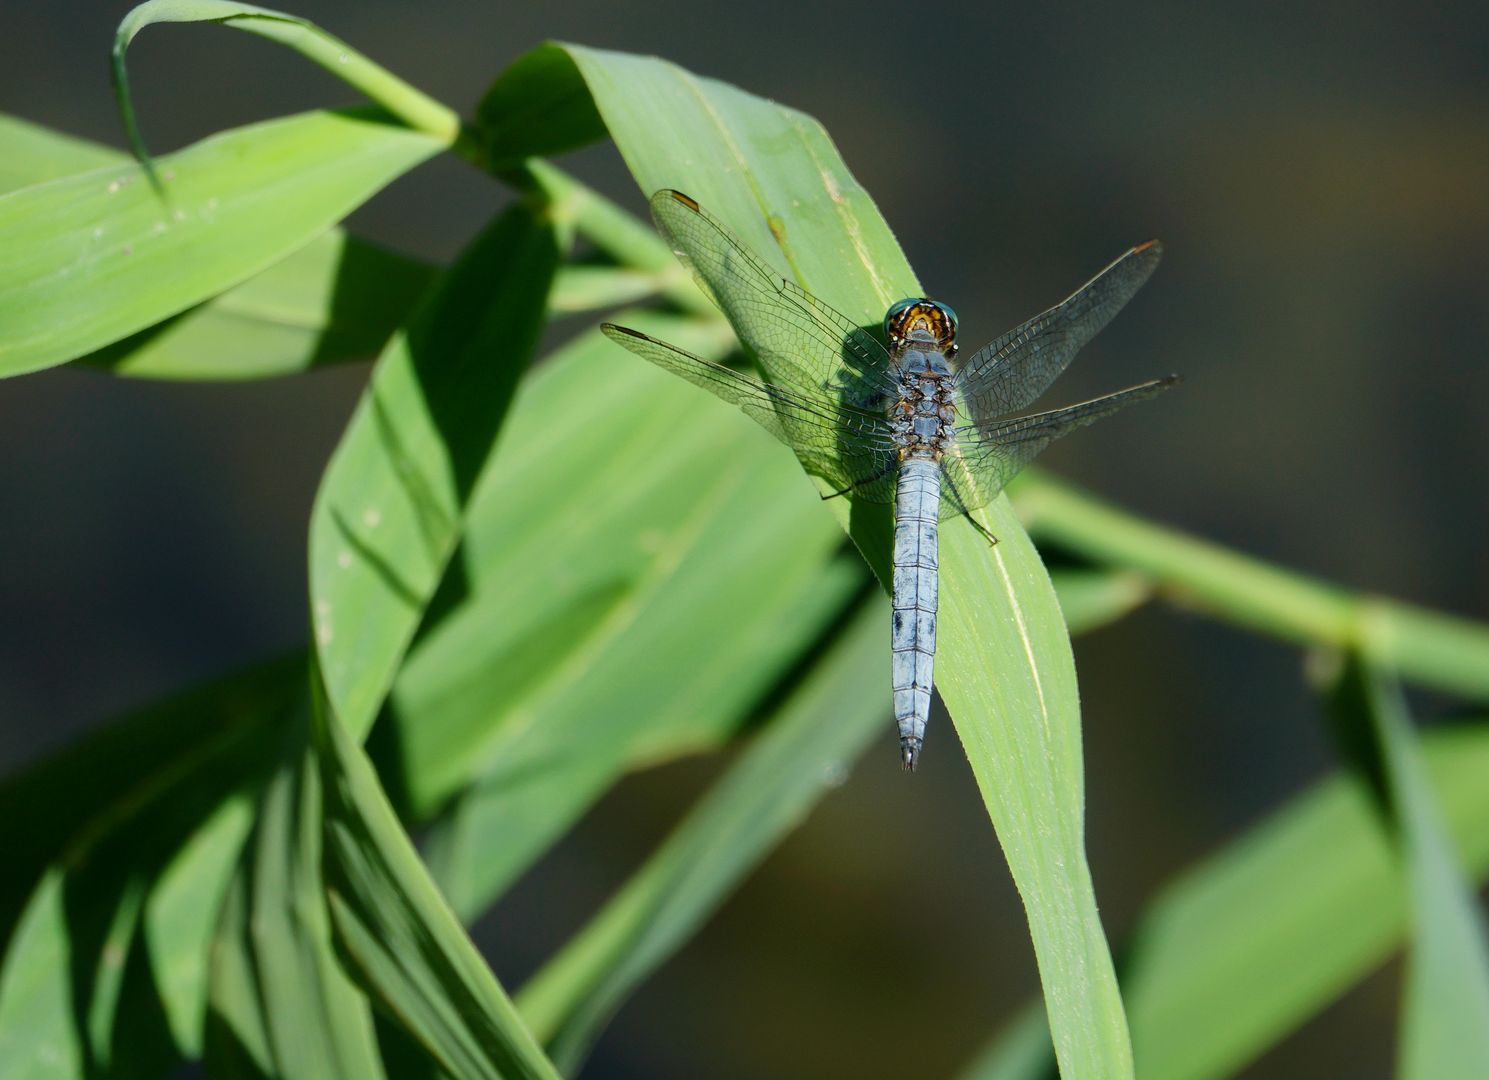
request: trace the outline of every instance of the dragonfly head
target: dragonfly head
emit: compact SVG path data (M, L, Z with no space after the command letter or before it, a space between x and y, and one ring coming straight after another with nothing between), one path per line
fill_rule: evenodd
M923 298L908 298L895 303L885 315L884 329L891 348L898 348L918 334L926 335L921 340L934 341L938 348L945 351L956 349L957 316L949 305Z

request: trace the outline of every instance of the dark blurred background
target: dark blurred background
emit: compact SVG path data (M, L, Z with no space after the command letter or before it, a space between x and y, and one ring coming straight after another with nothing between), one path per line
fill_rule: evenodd
M817 115L891 223L929 291L956 304L966 338L987 339L1061 298L1131 243L1159 235L1169 252L1155 280L1060 381L1057 397L1071 401L1174 370L1189 377L1181 392L1057 446L1047 465L1134 510L1339 583L1489 618L1484 410L1489 399L1489 9L1483 3L1171 5L805 5L307 2L293 7L463 112L510 60L547 37L659 55ZM366 373L362 366L275 382L216 387L154 384L65 369L7 381L0 390L0 761L8 771L133 705L305 640L304 537L313 488ZM590 1065L595 1078L945 1076L1038 988L1020 906L949 724L940 718L918 775L900 775L887 720L884 744L621 1014ZM1086 734L1091 858L1108 931L1120 942L1154 889L1332 766L1293 648L1156 609L1077 642ZM130 51L145 136L160 151L249 120L352 99L344 85L270 43L205 26L149 30ZM481 940L509 984L531 971L638 860L718 766L686 762L629 781L479 929ZM0 12L0 109L79 135L122 146L106 71L112 29L129 4L9 3ZM447 260L506 196L468 166L442 159L405 178L353 218L352 228L405 252ZM1388 968L1258 1062L1247 1077L1389 1076L1398 981ZM563 163L639 212L644 203L608 145Z

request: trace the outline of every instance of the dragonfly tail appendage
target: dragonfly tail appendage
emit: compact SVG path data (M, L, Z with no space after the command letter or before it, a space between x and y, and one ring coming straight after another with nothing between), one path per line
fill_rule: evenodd
M940 497L940 467L935 461L911 459L902 463L897 481L893 581L892 664L894 705L904 767L913 772L924 741L933 683L937 604L938 542L937 526Z

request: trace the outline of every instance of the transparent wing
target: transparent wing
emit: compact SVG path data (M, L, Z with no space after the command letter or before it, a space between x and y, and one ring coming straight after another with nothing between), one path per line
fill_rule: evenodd
M948 479L943 496L950 505L942 510L945 517L980 507L996 496L1017 473L1056 439L1134 403L1150 398L1179 383L1179 376L1168 376L1063 409L958 428L954 452L943 458L943 471Z
M638 331L607 323L600 328L607 337L649 361L700 386L736 406L791 448L808 471L825 479L839 492L852 491L854 497L873 502L892 502L897 452L885 416L839 404L820 393L814 394L759 381L743 373L696 356Z
M973 419L981 424L1021 409L1037 399L1069 364L1079 350L1106 325L1150 277L1161 258L1162 248L1158 241L1150 241L1126 252L1064 301L993 341L959 366L958 383Z
M824 393L848 405L874 412L895 394L897 386L890 372L891 361L883 346L854 322L785 278L749 250L694 200L683 194L666 188L654 194L650 203L656 226L706 294L724 312L742 340L759 354L764 369L781 383L812 394Z

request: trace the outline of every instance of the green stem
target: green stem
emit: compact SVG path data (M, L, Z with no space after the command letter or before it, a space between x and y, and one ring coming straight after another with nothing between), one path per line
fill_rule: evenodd
M656 291L688 312L722 318L693 283L690 276L652 227L561 169L541 159L529 159L521 169L500 171L496 175L519 191L545 199L551 205L551 213L620 264L638 270L654 279ZM479 168L487 169L483 153L476 139L466 137L456 144L456 150Z
M1027 470L1010 489L1028 530L1039 541L1052 543L1096 563L1135 570L1149 579L1165 599L1298 644L1354 647L1362 618L1382 628L1380 658L1405 677L1420 684L1489 700L1489 626L1335 586L1136 517L1035 470Z
M291 47L361 92L412 128L453 144L460 131L460 118L454 110L378 65L337 38L302 20L237 18L224 20L226 24L249 31Z
M309 21L295 16L229 0L151 0L132 9L122 20L116 32L112 53L113 84L126 134L135 155L159 190L151 159L140 133L129 87L125 55L131 41L144 27L158 23L212 22L253 33L292 48L358 90L412 128L453 144L462 130L458 114Z

